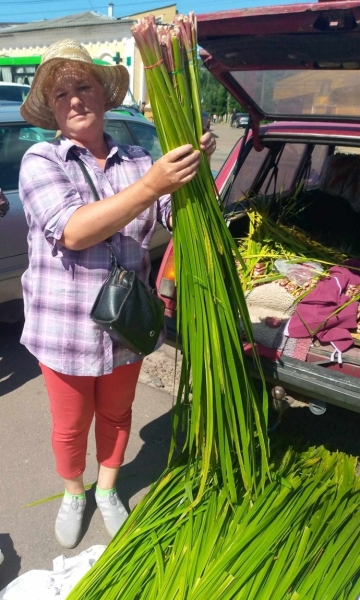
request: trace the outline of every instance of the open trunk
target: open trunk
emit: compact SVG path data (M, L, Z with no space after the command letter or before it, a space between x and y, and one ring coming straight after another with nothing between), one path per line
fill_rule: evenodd
M262 138L263 152L256 152L250 140L243 150L238 172L231 186L223 189L225 208L231 233L239 242L241 252L248 266L246 294L255 339L261 356L275 360L286 356L360 378L360 324L350 328L346 320L345 335L350 337L345 345L341 335L340 352L337 351L338 330L332 339L332 332L342 326L344 295L334 307L330 287L334 278L324 277L332 265L344 265L348 259L352 260L352 277L344 292L353 312L357 311L360 280L360 247L360 150L316 138L298 143L290 126L285 134L274 123ZM317 327L326 320L320 331L329 330L324 339L319 339L313 328L307 327L306 336L292 336L287 325L308 299L298 299L321 282L323 294L310 302L310 308L326 318L317 321ZM249 215L257 214L258 209L277 228L284 226L296 243L298 234L303 237L309 249L304 251L304 259L292 265L292 243L276 246L277 235L261 225L252 236L248 236L251 227ZM301 265L313 260L324 269L322 276L316 279L317 272ZM275 257L265 256L270 246L273 250ZM276 257L281 273L274 266ZM264 238L272 238L269 247ZM291 254L282 253L284 246ZM334 309L339 311L331 318ZM322 305L327 303L329 308L325 309ZM240 269L240 277L245 272Z
M246 141L236 145L217 177L217 184L223 200L225 217L232 235L240 244L249 231L249 209L253 200L259 199L276 224L281 209L283 222L289 228L296 227L311 246L313 241L326 249L332 263L341 266L349 258L360 261L360 154L359 143L360 127L355 124L345 130L342 125L325 126L318 123L304 123L300 132L296 123L273 123L261 127L259 138L263 151L256 151L250 131ZM249 295L247 299L255 338L269 389L280 385L288 396L307 402L328 402L353 410L360 411L360 349L356 323L346 334L351 337L350 347L338 354L331 343L320 341L316 335L297 338L285 335L285 326L290 317L289 310L295 299L292 295L285 309L285 314L281 314L281 301L268 294L262 305L257 304L258 311L250 310ZM179 345L182 341L177 339L175 329L176 295L172 249L170 244L164 257L157 282L158 289L166 304L168 343ZM244 348L254 377L258 376L257 366L253 363L251 345L244 338ZM332 267L320 261L317 252L312 252L304 258L304 262L319 261L326 270ZM261 276L251 292L270 286L269 282L260 284ZM263 263L263 259L254 258L254 266ZM358 301L353 301L352 306L357 313ZM281 286L271 280L270 285ZM241 249L243 259L246 253Z

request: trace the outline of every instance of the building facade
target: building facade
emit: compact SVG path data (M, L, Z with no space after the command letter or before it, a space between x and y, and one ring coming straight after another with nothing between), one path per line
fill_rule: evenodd
M84 45L93 59L110 63L121 63L128 69L130 78L129 91L126 103L130 104L134 101L138 104L142 101L148 102L144 70L140 55L136 47L130 28L141 18L149 13L139 13L120 18L113 17L113 4L109 3L108 14L104 15L90 11L54 19L21 24L16 24L0 27L0 81L12 81L31 84L37 67L40 63L42 54L48 46L61 39L70 38L75 40ZM176 4L151 11L158 22L167 23L172 21L176 13Z

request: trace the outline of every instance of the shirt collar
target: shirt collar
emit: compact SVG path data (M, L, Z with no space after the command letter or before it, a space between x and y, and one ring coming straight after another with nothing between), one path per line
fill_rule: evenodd
M69 157L69 152L74 148L76 149L78 154L86 153L86 149L82 147L77 145L72 141L67 138L62 134L57 140L58 146L58 151L60 156L63 161L67 161ZM118 152L120 159L125 160L130 160L127 156L121 152L121 146L118 146L111 136L104 132L104 136L107 142L109 150L108 158L114 156Z

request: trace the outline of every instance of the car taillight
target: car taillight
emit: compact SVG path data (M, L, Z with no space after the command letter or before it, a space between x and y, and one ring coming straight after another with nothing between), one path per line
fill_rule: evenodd
M173 250L172 247L164 263L161 275L160 283L158 289L158 293L166 298L174 299L176 297L175 274L175 266Z
M175 273L175 265L173 247L172 239L166 250L160 267L156 283L158 295L164 300L166 306L165 313L168 316L173 316L176 308L176 296Z

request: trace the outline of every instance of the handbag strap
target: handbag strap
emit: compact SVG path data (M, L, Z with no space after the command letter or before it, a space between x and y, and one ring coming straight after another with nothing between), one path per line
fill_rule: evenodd
M96 201L100 201L100 197L95 186L87 169L84 163L77 154L74 153L75 160L77 161L82 172L89 186ZM110 237L105 240L108 246L110 252L112 265L113 264L117 263L114 251L112 245L112 237Z
M87 169L85 165L78 155L75 155L75 158L78 163L89 186L96 201L100 200L100 197L93 182Z

